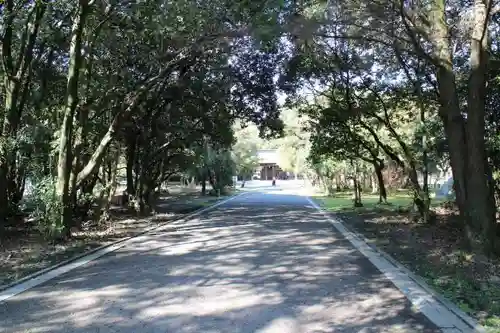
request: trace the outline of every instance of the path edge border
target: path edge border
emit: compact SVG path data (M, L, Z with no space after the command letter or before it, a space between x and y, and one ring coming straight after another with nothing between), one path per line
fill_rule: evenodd
M431 294L435 298L443 305L449 310L459 317L469 326L473 329L477 329L478 327L483 328L476 320L467 314L452 302L447 299L437 291L424 281L424 279L413 272L405 266L399 262L393 257L385 251L380 249L373 244L363 235L352 229L353 228L346 227L346 229L362 238L368 246L379 253L395 266L404 272L415 282L427 292ZM337 219L344 221L336 215Z
M14 281L6 285L0 287L0 304L21 292L15 293L6 297L5 294L9 294L9 290L29 281L51 272L57 269L75 262L78 260L92 255L99 251L124 243L130 240L144 235L152 231L161 230L172 223L186 221L204 212L208 211L247 193L248 192L239 192L231 195L224 199L218 201L211 205L196 210L183 216L146 228L135 235L122 238L81 253L55 264L32 273L24 277ZM104 253L90 260L90 262L95 260L109 253L114 252L123 246L120 246ZM23 292L36 286L37 284L22 291ZM41 283L49 281L53 278L51 278Z
M357 238L363 242L375 252L385 259L391 264L404 273L420 287L431 295L434 299L448 310L455 315L475 333L486 333L488 332L485 327L481 325L473 318L457 307L457 306L427 284L421 277L414 273L386 252L380 249L371 242L362 234L347 226L344 220L333 213L326 210L311 197L307 197L310 202L323 213L330 217L334 218L339 223L350 233L357 237Z

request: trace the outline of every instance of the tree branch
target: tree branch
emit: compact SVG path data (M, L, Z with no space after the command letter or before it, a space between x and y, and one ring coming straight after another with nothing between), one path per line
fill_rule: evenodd
M13 0L5 0L4 5L4 14L3 12L4 20L4 33L2 37L2 61L5 74L9 77L14 76L14 67L12 55L12 48L13 26L14 21L13 4Z

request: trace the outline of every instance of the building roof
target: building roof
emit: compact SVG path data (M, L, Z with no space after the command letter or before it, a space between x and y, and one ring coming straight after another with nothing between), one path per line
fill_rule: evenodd
M257 156L259 160L259 163L264 164L278 164L279 160L278 154L278 150L276 149L262 149L257 151Z

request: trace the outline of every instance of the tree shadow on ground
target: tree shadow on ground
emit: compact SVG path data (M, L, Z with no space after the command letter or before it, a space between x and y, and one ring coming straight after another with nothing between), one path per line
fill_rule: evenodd
M185 193L175 193L160 197L157 204L155 215L141 216L129 209L116 205L112 206L109 212L110 220L106 222L100 222L90 219L83 222L81 230L74 231L71 239L60 240L56 242L47 238L37 230L35 223L22 223L4 230L0 236L0 289L12 282L27 275L82 254L82 253L124 238L134 236L142 232L147 228L156 226L182 217L220 199L216 197L206 197L192 191Z
M417 274L438 291L454 302L463 310L474 316L485 324L500 315L500 279L498 275L500 270L500 260L493 258L488 258L480 252L471 250L465 245L459 217L452 214L442 214L438 215L434 224L423 224L414 222L408 215L386 210L387 211L355 212L344 212L336 214L351 228L363 234L373 244L386 252ZM494 327L500 328L498 321Z
M246 200L244 207L236 199L221 208L186 222L173 223L163 230L138 237L116 252L15 297L0 305L0 332L5 333L36 331L57 333L70 332L287 332L439 332L422 314L413 312L408 301L387 279L344 239L334 231L329 221L310 207L281 205L274 202L270 207L257 200Z

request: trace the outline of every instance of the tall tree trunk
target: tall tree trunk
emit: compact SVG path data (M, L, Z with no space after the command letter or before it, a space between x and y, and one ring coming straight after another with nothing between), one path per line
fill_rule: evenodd
M18 178L16 168L12 168L16 163L16 150L14 146L25 102L28 96L27 92L29 88L32 75L29 69L32 65L33 53L40 25L46 9L46 1L37 1L33 3L25 21L21 34L20 46L17 57L13 57L13 36L16 12L13 0L6 0L2 5L4 30L2 41L2 50L1 55L3 67L4 91L5 102L3 116L0 120L0 193L0 226L7 220L11 206L13 193L8 191L18 187L12 184Z
M488 174L486 163L484 133L486 67L488 62L487 45L487 38L488 10L491 9L490 2L474 0L470 62L470 73L468 85L467 120L463 119L458 98L450 44L448 37L449 33L446 21L445 9L441 2L437 0L431 19L432 25L432 33L431 37L435 48L434 56L438 63L437 77L441 108L440 115L443 121L450 152L450 162L453 173L454 187L457 202L464 225L465 236L471 245L479 245L475 241L474 233L479 232L483 235L481 245L487 252L493 251L495 246L494 234L493 230L496 224L494 198L490 198L491 191L489 187Z
M343 168L340 174L339 181L339 191L345 190L347 186L346 181L346 177L345 175L346 173L344 169Z
M109 172L108 173L108 178L106 188L105 196L105 200L103 200L103 205L99 213L99 221L108 221L110 218L109 211L112 201L112 199L115 194L117 186L117 174L118 166L120 155L121 154L117 153L114 158L110 159L108 167ZM117 147L118 152L120 147Z
M429 173L428 169L429 163L428 159L427 136L424 130L421 140L422 144L422 173L423 179L422 188L422 192L416 202L423 201L420 205L419 212L422 218L424 223L434 222L431 219L430 205L429 186L428 184L429 180ZM419 106L420 112L420 124L422 129L425 129L426 119L425 112L425 107L421 102ZM418 83L418 91L420 97L421 95L421 91L420 80Z
M377 177L376 174L372 173L370 177L371 187L371 193L374 194L379 192L378 187Z
M433 25L431 39L435 47L434 56L438 61L437 76L437 80L440 103L440 115L442 119L450 152L450 164L453 171L454 187L457 204L461 213L466 221L466 172L464 163L467 159L465 148L466 146L464 122L461 112L457 93L456 80L453 68L453 58L451 52L451 46L448 38L449 34L448 28L446 24L446 16L444 6L441 1L436 1L435 5L430 16L430 19Z
M430 200L428 192L423 191L418 181L418 174L415 165L411 162L408 168L408 178L410 182L413 193L415 206L416 206L423 223L431 223L430 206Z
M354 192L354 207L362 207L361 194L361 187L357 176L356 174L353 178Z
M126 191L128 196L130 196L134 193L135 193L134 171L135 159L135 151L136 147L135 142L135 137L127 140L126 155L126 171L127 189Z
M201 192L203 196L206 195L206 178L205 174L203 174L201 182L201 186L202 186Z
M354 196L354 207L362 207L363 205L361 199L361 190L359 181L358 166L353 163L354 174L353 176Z
M61 224L64 225L66 232L69 234L71 226L72 215L70 186L70 176L73 159L72 152L73 130L73 123L78 102L78 82L82 60L81 50L83 35L83 30L89 9L88 0L80 0L77 13L73 21L68 74L66 93L66 102L62 126L60 133L59 144L59 156L57 170L57 177L56 192L59 198L62 211L61 218Z
M496 231L495 206L494 199L490 198L491 190L489 186L486 158L485 135L485 97L488 56L487 44L488 36L487 22L488 18L487 7L490 1L474 0L473 16L474 14L470 59L471 70L468 85L468 109L466 125L468 161L467 170L467 200L470 223L479 224L478 228L482 235L482 245L488 253L493 253L495 249Z
M450 165L452 170L453 180L453 186L456 198L456 202L460 212L466 233L467 238L472 238L470 227L468 223L467 207L466 172L467 159L464 120L460 110L456 90L454 74L444 69L438 69L438 83L441 103L440 114L443 123L449 149L450 159Z
M16 208L21 200L22 200L24 192L26 177L26 169L27 165L25 162L19 161L14 173L11 177L13 178L12 184L13 188L8 191L11 193L11 200ZM30 155L25 157L29 160ZM22 154L17 154L20 155Z
M382 172L383 168L379 165L378 164L374 166L375 172L376 178L377 176L378 185L379 199L379 203L387 203L387 193L384 181Z

